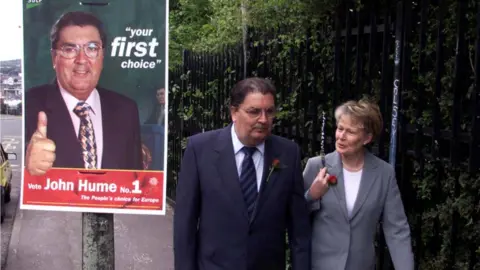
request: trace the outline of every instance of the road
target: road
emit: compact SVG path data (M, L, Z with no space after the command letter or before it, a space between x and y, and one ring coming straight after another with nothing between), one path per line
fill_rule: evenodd
M16 153L18 159L10 161L13 173L12 184L12 192L11 201L6 206L6 216L3 224L1 224L1 269L4 269L10 240L15 216L18 204L18 200L20 191L20 181L21 173L20 171L22 155L21 138L22 125L21 118L16 116L12 116L0 115L0 140L6 152Z
M18 160L12 164L18 164L15 168L12 202L8 206L6 223L2 225L2 263L4 256L3 243L11 242L8 249L7 264L5 269L2 264L2 269L11 270L29 270L33 269L40 270L81 270L81 245L82 234L81 225L81 213L21 210L14 211L18 203L20 180L19 166L21 159L20 141L21 125L21 118L14 119L3 119L0 128L3 141L9 143L9 149L17 152ZM173 211L169 206L166 217L129 215L115 215L115 261L116 269L129 270L168 270L173 269L172 219Z

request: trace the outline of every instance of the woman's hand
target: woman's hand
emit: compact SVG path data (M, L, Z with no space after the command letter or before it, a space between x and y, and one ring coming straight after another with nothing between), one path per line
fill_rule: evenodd
M326 166L320 170L310 187L308 192L309 192L310 197L315 200L317 200L321 198L328 190L328 177L330 176L327 172Z

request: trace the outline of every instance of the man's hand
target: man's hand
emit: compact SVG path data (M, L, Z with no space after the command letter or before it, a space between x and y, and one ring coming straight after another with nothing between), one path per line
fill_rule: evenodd
M321 169L316 178L315 178L308 191L312 199L317 200L319 199L327 192L328 188L328 179L329 175L326 171L326 167L325 167Z
M47 115L43 112L39 112L38 117L37 130L33 134L27 147L26 156L26 167L28 171L31 175L37 176L45 174L52 166L55 159L55 143L47 138Z

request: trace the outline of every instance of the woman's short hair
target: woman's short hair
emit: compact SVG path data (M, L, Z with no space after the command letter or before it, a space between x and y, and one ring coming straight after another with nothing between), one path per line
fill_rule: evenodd
M381 133L383 128L383 119L378 105L375 103L366 99L362 99L358 101L351 100L344 103L337 107L335 111L335 117L337 124L341 117L345 115L349 116L354 122L359 125L364 129L366 133L372 135L372 141L376 139Z

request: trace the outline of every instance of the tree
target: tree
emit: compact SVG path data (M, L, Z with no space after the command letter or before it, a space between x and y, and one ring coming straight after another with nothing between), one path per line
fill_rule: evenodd
M330 18L335 10L336 0L301 0L295 1L281 0L177 0L172 2L170 13L170 38L169 55L170 67L180 64L183 49L199 52L218 52L229 46L240 44L245 41L246 27L259 31L271 32L281 29L285 36L294 39L304 33L304 29L312 27L318 23Z

